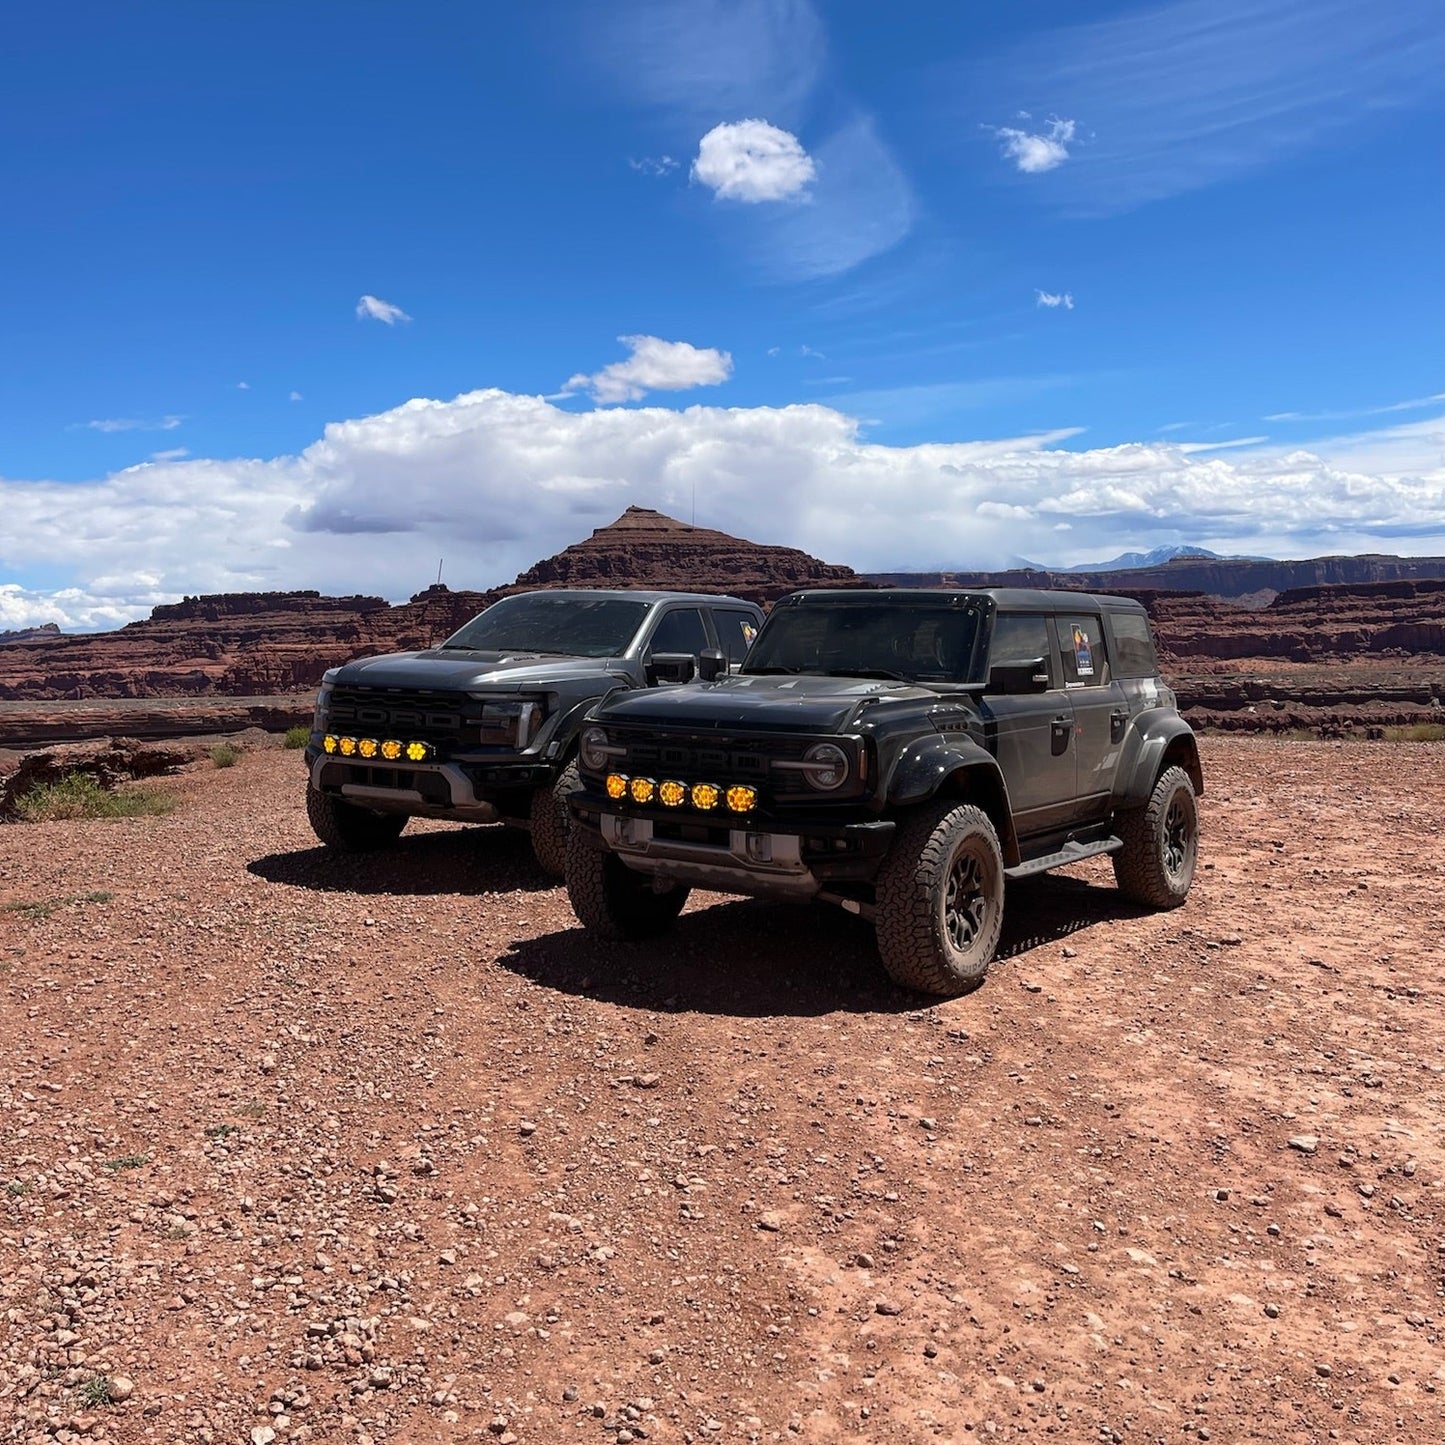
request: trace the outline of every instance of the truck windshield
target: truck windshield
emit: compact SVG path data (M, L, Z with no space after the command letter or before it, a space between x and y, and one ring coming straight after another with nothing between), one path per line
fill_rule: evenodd
M825 601L781 608L774 612L750 651L741 671L747 674L796 673L893 678L924 683L966 683L975 681L981 611L979 605L921 605L917 603L831 604Z
M641 625L650 604L625 597L583 598L531 593L502 599L474 618L441 645L446 649L536 653L574 657L616 657L624 653Z

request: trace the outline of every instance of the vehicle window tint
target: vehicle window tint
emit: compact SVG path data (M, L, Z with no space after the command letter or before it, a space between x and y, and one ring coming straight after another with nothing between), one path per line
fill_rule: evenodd
M692 608L672 610L665 615L655 630L650 646L651 652L697 655L709 646L706 631L700 610Z
M989 665L1021 663L1044 657L1052 686L1058 686L1052 661L1053 651L1046 619L1043 615L1001 613L995 618L989 652Z
M1057 619L1060 646L1064 665L1064 678L1066 687L1102 686L1109 682L1108 664L1100 620L1097 616L1067 615Z
M1157 673L1157 661L1147 618L1144 614L1129 612L1110 612L1115 647L1113 661L1116 676L1128 678L1151 677Z
M713 609L713 616L720 646L725 653L730 664L740 663L757 634L758 626L752 613L734 609Z

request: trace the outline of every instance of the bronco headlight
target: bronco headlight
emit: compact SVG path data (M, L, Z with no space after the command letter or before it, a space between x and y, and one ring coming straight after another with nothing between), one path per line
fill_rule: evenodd
M835 791L847 781L849 774L849 758L842 748L832 743L818 743L809 748L804 755L804 776L809 785L820 791Z
M599 772L605 769L609 758L620 751L609 746L607 733L601 727L593 726L585 729L582 734L579 747L579 756L584 767L593 772Z
M499 745L524 749L530 744L540 727L543 717L543 708L539 700L486 700L487 694L470 695L484 700L481 716L481 742L485 745Z

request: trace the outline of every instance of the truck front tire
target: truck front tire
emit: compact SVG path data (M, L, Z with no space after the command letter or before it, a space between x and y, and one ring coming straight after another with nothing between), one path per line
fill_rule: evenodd
M536 788L532 793L530 807L530 832L533 854L540 867L551 876L561 878L566 875L567 842L570 831L570 817L567 804L568 795L581 787L577 763L575 759L563 769L553 783Z
M587 836L574 827L569 836L566 857L566 882L570 902L579 921L591 932L609 940L640 941L661 936L670 930L687 900L690 889L676 884L659 893L650 877L631 870L613 854L597 850Z
M977 807L946 799L921 807L900 821L894 840L877 878L875 922L881 959L892 980L904 987L941 996L955 995L984 976L997 946L1002 924L1004 892L1003 860L996 830L987 815Z
M1179 767L1169 767L1161 774L1145 806L1119 814L1118 831L1124 846L1112 855L1117 885L1127 899L1160 910L1176 908L1185 902L1196 868L1198 844L1197 798L1190 777Z
M314 832L323 845L348 854L376 851L395 843L407 823L407 815L379 812L356 805L332 794L321 792L308 784L306 796L307 814Z

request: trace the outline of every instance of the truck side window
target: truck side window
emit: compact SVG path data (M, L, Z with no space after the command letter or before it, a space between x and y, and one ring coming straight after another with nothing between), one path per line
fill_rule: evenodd
M710 646L700 609L683 608L670 611L662 618L654 633L648 650L652 653L688 654L696 656Z
M1042 657L1050 676L1050 687L1057 687L1058 681L1053 663L1053 650L1046 619L1042 614L1014 614L1000 613L995 617L989 651L989 665L1027 662Z
M1150 678L1157 674L1158 669L1147 617L1143 613L1111 611L1110 617L1115 645L1115 675L1122 678Z
M1061 652L1063 657L1065 686L1070 688L1108 685L1109 679L1109 666L1100 619L1096 616L1066 615L1056 619Z
M713 617L720 647L725 653L730 665L741 663L758 630L758 625L752 613L734 609L713 608Z

